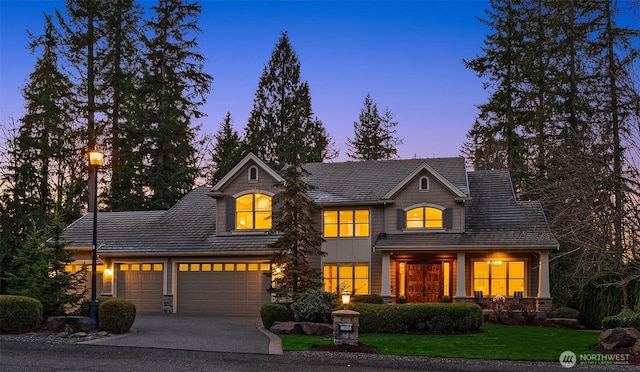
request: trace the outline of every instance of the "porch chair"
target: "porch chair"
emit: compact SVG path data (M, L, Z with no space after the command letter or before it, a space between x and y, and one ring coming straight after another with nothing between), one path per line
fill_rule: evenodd
M523 295L523 291L515 291L513 296L512 303L512 308L516 309L520 309L522 304Z
M485 301L483 294L483 291L474 291L474 295L476 303L483 309L488 307L488 305Z

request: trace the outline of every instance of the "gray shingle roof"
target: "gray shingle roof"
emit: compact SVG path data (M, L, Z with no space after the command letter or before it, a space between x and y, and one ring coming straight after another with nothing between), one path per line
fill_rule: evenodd
M456 234L448 233L406 233L381 235L376 242L376 249L384 250L403 249L492 249L512 249L537 247L541 249L555 249L558 243L549 228L540 203L536 202L520 202L516 200L509 173L505 170L493 170L489 171L468 172L470 192L472 200L465 203L465 232Z
M306 177L306 182L316 188L308 194L317 202L372 201L379 200L405 179L404 178L422 165L426 163L448 180L462 192L468 195L468 190L464 157L456 158L442 158L352 162L332 163L313 163L307 164L303 167L311 174Z

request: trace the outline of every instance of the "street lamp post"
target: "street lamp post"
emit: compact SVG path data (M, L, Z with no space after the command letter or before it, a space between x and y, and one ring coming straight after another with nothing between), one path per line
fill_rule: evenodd
M93 200L91 201L93 204L93 229L92 252L92 262L91 285L91 300L89 309L91 322L94 326L98 326L98 306L96 292L97 282L96 278L97 264L97 200L98 168L103 165L104 154L95 150L90 152L89 153L89 160L93 173L94 184L93 185Z

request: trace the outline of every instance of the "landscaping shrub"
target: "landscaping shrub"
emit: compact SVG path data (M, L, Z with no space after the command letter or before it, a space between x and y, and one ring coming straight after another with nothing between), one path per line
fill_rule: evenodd
M0 295L0 333L22 333L38 329L42 325L43 319L43 306L38 300L29 297L10 295Z
M266 329L270 329L273 324L277 321L279 322L283 322L291 320L290 310L283 304L271 303L267 303L261 307L260 313L263 325Z
M412 304L400 306L396 305L388 305L353 303L349 308L360 313L360 333L402 333L410 331L416 331L434 333L459 333L477 331L482 323L482 309L475 304L454 303L426 304Z
M383 304L385 303L383 297L379 295L375 294L372 294L368 295L356 295L352 297L351 298L351 302L369 303L374 304Z
M603 330L622 327L632 327L640 330L640 313L625 308L619 313L615 315L606 317L602 321L602 328Z
M136 308L134 303L128 300L117 298L114 298L99 304L99 321L100 329L111 333L118 334L124 333L128 331L134 323L136 315Z
M88 297L81 302L79 307L75 314L76 315L86 316L90 316L90 303L91 301ZM106 296L102 296L95 298L98 302L98 306L103 303L107 301L115 298L116 297Z
M336 300L337 295L334 293L315 290L307 290L307 291L295 294L291 308L294 320L321 323L329 323L331 318L331 314L333 310L332 302Z
M590 329L600 329L604 318L619 313L622 309L622 289L618 286L606 285L619 280L619 275L615 273L607 273L589 280L587 284L579 291L574 301L577 309L580 313L580 323Z
M573 309L569 307L559 307L549 313L549 317L552 318L558 318L579 319L580 317L580 312L577 310Z

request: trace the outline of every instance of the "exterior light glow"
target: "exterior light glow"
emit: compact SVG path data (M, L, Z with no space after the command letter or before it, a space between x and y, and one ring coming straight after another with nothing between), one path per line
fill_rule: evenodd
M344 307L345 311L347 309L350 302L350 298L351 294L348 292L343 292L342 295L342 300Z
M93 150L95 151L93 151L89 152L89 159L90 165L95 166L102 166L103 164L104 159L104 155L102 152Z

